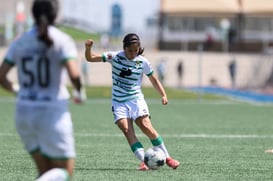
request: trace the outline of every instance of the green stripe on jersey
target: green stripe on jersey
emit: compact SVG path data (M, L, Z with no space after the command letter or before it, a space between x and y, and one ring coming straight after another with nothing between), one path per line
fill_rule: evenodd
M136 81L139 79L135 78L125 77L127 76L121 78L126 79ZM115 73L117 72L112 71L112 74L117 75L115 76L120 77L119 74Z
M111 98L114 100L112 101L123 103L123 102L127 102L138 98L138 96L131 96L133 97L129 97L128 99L115 99L115 97Z

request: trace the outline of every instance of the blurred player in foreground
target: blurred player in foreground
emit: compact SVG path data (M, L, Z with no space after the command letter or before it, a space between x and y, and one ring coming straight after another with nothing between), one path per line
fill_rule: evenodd
M137 34L132 33L126 35L123 40L123 51L111 52L111 51L101 54L96 54L91 51L94 42L90 39L85 42L85 55L88 62L109 62L112 66L112 109L114 117L114 121L124 134L131 148L135 155L141 162L141 163L138 169L144 171L149 169L144 163L144 148L136 136L133 125L133 121L141 129L143 133L149 137L153 146L161 148L167 156L166 164L171 168L176 169L180 163L172 158L170 156L163 142L162 138L154 128L150 120L148 107L144 98L141 88L143 73L147 76L156 90L158 91L161 96L162 102L163 105L167 105L168 101L165 91L162 85L155 75L150 63L146 58L142 56L144 49L141 47L140 40Z
M79 71L76 65L75 59L78 55L74 41L69 36L62 32L53 25L58 11L58 4L57 0L35 0L32 7L32 11L35 21L35 26L29 31L25 33L11 44L0 68L0 84L6 89L17 94L16 113L15 117L17 130L25 147L35 162L39 175L37 180L41 181L46 180L59 180L57 181L67 180L72 176L74 168L75 147L74 143L73 126L69 109L69 93L66 87L64 74L66 69L75 90L74 99L77 103L83 101L82 90ZM7 75L14 66L16 66L19 83L19 88L15 86L8 80Z

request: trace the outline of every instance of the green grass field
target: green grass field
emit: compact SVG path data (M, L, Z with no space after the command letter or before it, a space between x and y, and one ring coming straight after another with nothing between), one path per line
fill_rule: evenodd
M66 33L67 33L76 41L85 41L87 39L91 38L95 40L96 41L98 41L100 39L100 35L98 34L89 33L72 27L64 26L58 26L58 28Z
M76 164L73 181L110 181L114 180L131 181L164 181L168 180L177 181L213 180L218 181L234 180L238 181L247 180L273 180L273 155L264 153L265 149L273 147L273 127L272 120L273 116L272 105L260 105L204 96L202 100L197 100L196 96L185 93L178 98L179 93L172 93L168 106L162 106L159 98L147 97L154 126L162 136L171 155L182 163L178 169L173 170L165 166L158 170L154 171L141 172L136 170L140 162L135 158L123 136L112 120L111 103L107 93L108 89L104 90L105 97L97 95L95 87L93 93L91 88L88 94L90 98L84 105L71 104L71 111L73 116L77 151ZM3 96L0 99L0 141L1 145L0 150L1 157L0 166L0 180L7 181L19 181L34 180L36 174L35 167L30 158L23 148L15 129L13 120L14 98ZM151 147L149 140L136 128L139 137L146 149ZM152 93L147 88L147 94Z

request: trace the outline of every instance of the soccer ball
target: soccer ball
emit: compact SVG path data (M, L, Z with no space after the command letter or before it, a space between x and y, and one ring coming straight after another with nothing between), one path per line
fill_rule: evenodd
M165 164L166 160L166 157L164 152L160 148L152 147L154 148L149 148L145 153L144 158L144 162L149 168L150 169L157 169Z

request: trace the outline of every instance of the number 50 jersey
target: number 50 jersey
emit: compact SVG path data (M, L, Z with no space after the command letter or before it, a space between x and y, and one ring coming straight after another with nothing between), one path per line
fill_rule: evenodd
M42 41L38 39L38 32L37 27L34 26L31 30L25 33L20 37L14 41L12 43L5 57L4 61L9 64L17 66L18 72L17 74L20 87L18 94L18 99L37 101L57 101L69 99L69 93L66 87L65 67L64 65L66 61L75 60L77 56L77 50L74 41L69 36L53 26L48 27L48 35L53 40L53 44L51 47L47 47Z

